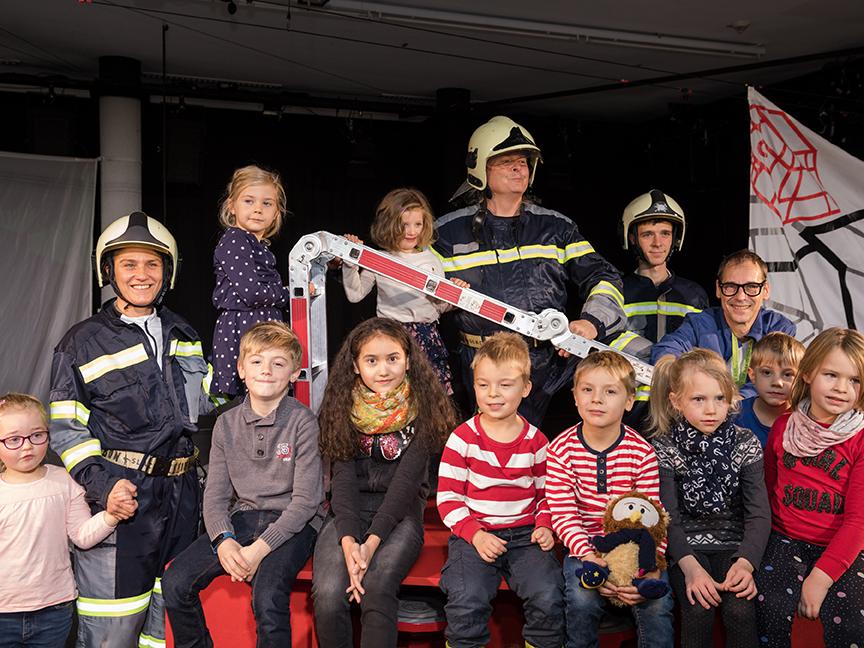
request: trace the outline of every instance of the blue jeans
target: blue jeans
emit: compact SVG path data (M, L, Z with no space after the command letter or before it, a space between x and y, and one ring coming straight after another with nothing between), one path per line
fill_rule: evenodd
M565 595L566 609L566 648L595 648L599 645L598 630L607 602L597 591L583 588L574 572L582 566L582 561L569 555L564 562ZM636 623L639 648L671 648L674 644L673 617L673 599L670 592L663 597L655 600L647 600L630 608ZM666 580L668 575L664 572L661 577Z
M544 552L537 544L530 541L533 525L490 532L507 542L506 552L491 564L482 559L473 545L452 534L448 546L448 558L442 570L440 585L448 597L445 609L447 620L446 637L451 648L480 648L489 644L490 636L488 622L492 609L491 602L497 593L502 576L513 591L523 602L525 622L523 634L526 641L537 648L560 648L563 639L564 625L563 584L560 564L554 552Z
M63 648L71 629L73 612L73 600L34 611L22 612L0 613L0 648Z
M274 550L263 559L251 582L253 611L256 622L258 648L291 646L290 607L290 596L296 576L311 555L317 533L308 523L303 529ZM210 540L205 533L175 558L163 575L162 586L166 610L172 628L175 648L212 648L213 643L207 628L199 594L216 577L225 573L217 556L211 549ZM235 512L231 519L238 543L245 546L257 539L269 525L279 517L281 511L260 510Z

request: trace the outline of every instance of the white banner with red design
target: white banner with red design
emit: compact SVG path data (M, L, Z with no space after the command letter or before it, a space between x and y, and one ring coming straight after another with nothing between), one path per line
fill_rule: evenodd
M806 343L822 330L832 326L857 328L864 323L864 162L850 155L805 127L750 87L748 91L750 119L751 159L750 182L750 247L768 263L771 291L767 306L783 313L798 325L798 338Z

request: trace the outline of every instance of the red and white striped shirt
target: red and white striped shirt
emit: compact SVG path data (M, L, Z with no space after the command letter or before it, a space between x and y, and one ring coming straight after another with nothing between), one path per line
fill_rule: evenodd
M482 429L478 415L459 426L450 436L444 448L439 469L437 504L440 516L453 533L469 542L478 530L502 529L529 525L551 528L551 516L545 500L546 461L547 439L537 428L523 420L524 430L513 442L501 443L490 438Z
M588 539L594 535L604 535L603 518L608 500L636 489L659 502L659 477L658 462L652 446L635 431L623 424L619 439L601 453L588 447L581 432L581 425L577 425L560 434L548 447L548 479L546 493L552 516L552 527L573 556L580 557L595 550ZM665 541L660 552L665 552Z

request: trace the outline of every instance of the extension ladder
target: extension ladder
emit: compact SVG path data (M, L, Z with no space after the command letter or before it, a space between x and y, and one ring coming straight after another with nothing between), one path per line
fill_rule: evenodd
M518 309L471 289L462 288L441 276L424 272L400 259L367 246L353 243L341 236L320 231L300 238L292 249L289 259L289 276L291 327L298 337L303 349L300 374L295 385L295 397L317 413L320 406L327 380L327 329L325 280L328 261L338 259L386 277L417 291L444 301L456 307L494 322L508 329L540 341L545 341L576 356L585 358L591 351L604 350L620 353L633 365L637 382L650 386L653 366L611 347L569 332L569 319L560 311L549 309L537 314Z

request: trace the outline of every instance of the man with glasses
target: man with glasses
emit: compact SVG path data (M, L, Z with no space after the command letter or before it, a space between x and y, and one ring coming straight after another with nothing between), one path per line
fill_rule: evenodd
M668 355L677 356L694 348L706 348L718 352L725 360L744 398L755 395L755 390L747 375L753 345L767 333L778 331L794 336L797 328L787 317L762 305L770 296L766 264L757 254L748 250L742 250L725 257L718 268L716 284L716 295L722 306L709 308L699 313L688 314L679 328L663 337L652 349L652 362Z
M473 289L525 311L539 313L548 308L566 312L569 284L576 287L583 302L579 316L569 323L572 332L589 339L607 339L625 329L621 276L580 234L574 222L562 214L539 206L531 198L529 192L541 159L540 150L528 131L507 117L497 116L477 128L469 140L466 163L467 179L451 200L462 198L468 205L437 220L438 239L434 246L448 277L466 280ZM530 350L532 391L521 403L519 411L529 422L539 427L552 396L570 380L576 362L557 353L550 343L526 339ZM460 310L455 315L461 338L460 356L464 383L470 395L472 380L470 366L475 350L501 326Z

